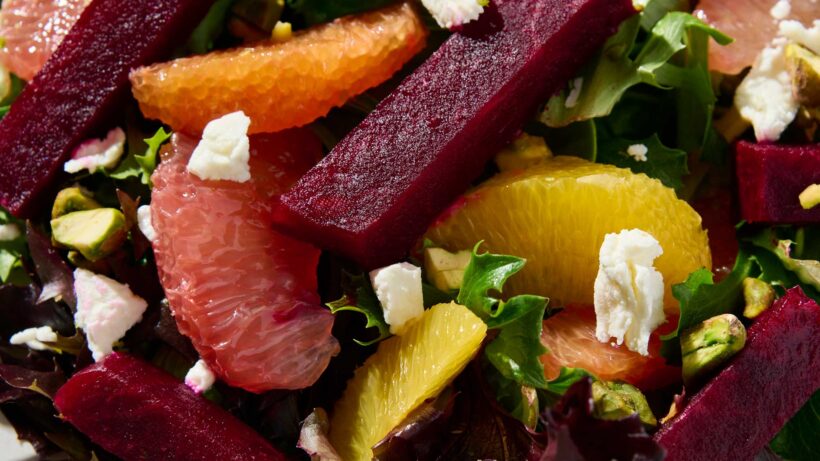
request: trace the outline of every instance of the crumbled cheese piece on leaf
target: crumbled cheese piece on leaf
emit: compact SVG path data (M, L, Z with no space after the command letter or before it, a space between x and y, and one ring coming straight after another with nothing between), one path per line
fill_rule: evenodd
M448 29L457 26L462 25L475 20L480 16L488 2L480 0L422 0L422 3L441 27Z
M11 241L15 240L21 236L21 232L19 227L17 224L9 223L0 225L0 241Z
M209 390L213 385L215 381L215 375L205 362L204 360L200 359L194 365L187 373L184 379L185 384L189 387L196 393L203 393Z
M13 345L24 345L33 350L43 351L49 349L43 342L56 342L58 339L57 333L49 326L29 328L19 332L11 336L9 343Z
M408 263L399 263L379 269L370 272L371 281L377 297L383 308L385 322L390 325L391 334L400 335L406 326L413 320L421 316L424 312L421 273L421 268Z
M86 141L79 146L72 154L72 158L64 164L64 171L71 173L77 173L83 170L93 173L99 170L110 169L116 166L124 152L126 137L124 131L120 128L115 128L109 132L104 139L95 139Z
M648 149L646 145L642 144L636 144L630 145L627 149L627 154L635 160L637 161L646 162L647 158Z
M147 239L152 242L156 239L156 232L152 224L151 210L150 205L142 205L137 210L137 220L138 228Z
M811 50L814 54L820 54L820 19L814 19L812 28L808 28L798 21L794 20L787 20L779 22L779 34L788 39Z
M78 267L74 273L75 281L74 286L77 299L77 310L75 314L75 325L85 332L89 347L95 361L99 361L113 351L113 345L124 336L127 331L140 320L147 306L146 301L132 293L129 287L109 278Z
M239 111L224 116L208 123L203 131L202 138L192 154L187 167L189 172L204 180L229 180L239 182L247 182L250 178L249 160L250 156L250 144L248 133L251 121L243 112Z
M639 229L634 229L606 235L599 254L599 269L594 285L594 305L597 319L596 336L599 341L606 343L613 337L619 345L625 343L628 348L643 355L648 355L648 346L650 335L654 329L665 321L663 306L664 283L662 275L653 266L653 261L664 252L659 243L653 236Z
M564 104L566 108L572 108L576 106L582 90L584 80L583 77L578 77L570 82L570 91L566 99Z

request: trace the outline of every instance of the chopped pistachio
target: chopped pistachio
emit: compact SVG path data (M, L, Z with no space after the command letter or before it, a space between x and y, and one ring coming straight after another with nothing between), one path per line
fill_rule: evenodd
M806 210L812 209L816 206L820 205L820 184L812 184L799 194L799 200L802 208Z
M792 78L793 90L798 101L802 106L813 108L820 107L820 56L805 48L795 43L791 43L786 46L785 52L787 65Z
M506 171L516 169L524 169L542 162L552 157L552 153L546 144L545 140L541 137L522 134L519 138L496 155L495 161L500 171Z
M51 218L55 219L75 211L82 211L101 208L101 205L92 198L91 195L80 187L75 186L64 189L58 193L52 208Z
M698 382L726 362L744 347L746 340L746 330L740 320L732 314L722 314L706 320L683 332L681 339L683 370L683 380L687 386Z
M99 208L94 210L77 211L59 217L51 221L53 237L56 242L70 249L76 250L86 259L92 262L100 260L121 246L125 240L127 232L125 218L121 211L111 208Z
M592 387L592 394L594 402L594 415L601 419L618 420L637 413L641 421L648 426L657 426L657 421L648 404L644 395L634 386L624 383L594 381Z
M424 248L424 267L426 271L428 280L438 289L446 292L452 290L458 290L461 286L463 279L464 272L471 259L471 252L467 250L463 250L456 253L452 253L440 248L432 248Z
M747 277L743 281L743 289L745 304L743 315L747 318L754 319L764 311L770 307L774 300L775 294L774 290L771 285L760 279Z

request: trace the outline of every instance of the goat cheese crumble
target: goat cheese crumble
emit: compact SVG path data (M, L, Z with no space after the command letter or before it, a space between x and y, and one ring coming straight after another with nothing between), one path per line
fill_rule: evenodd
M0 241L11 241L15 240L21 236L21 231L17 224L9 223L0 225Z
M85 332L89 347L95 361L99 361L113 351L113 345L124 336L127 331L140 320L147 306L146 301L132 293L129 287L109 278L78 267L74 273L75 280L74 287L77 299L77 309L74 317L76 326Z
M201 140L195 148L187 165L187 170L201 179L206 180L229 180L237 182L247 182L250 178L249 160L250 156L250 144L248 133L251 121L242 111L238 111L209 122L204 129Z
M480 16L488 2L480 0L422 0L422 4L431 14L438 24L440 26L447 29L468 23L475 20Z
M383 309L385 322L390 326L390 333L400 335L411 321L422 315L424 311L421 275L421 268L408 263L398 263L377 270L371 271L370 276L373 287Z
M137 220L138 228L147 239L152 242L156 239L156 232L152 224L151 210L150 205L142 205L137 210Z
M647 157L648 149L646 145L642 144L636 144L630 145L627 149L627 154L635 160L642 162L647 162Z
M204 360L200 359L194 365L187 373L184 379L185 384L189 387L196 393L203 393L209 390L213 385L215 381L215 376Z
M566 108L572 108L576 106L582 90L584 78L580 77L575 79L570 82L570 91L566 99L564 104Z
M596 337L600 342L607 343L614 337L618 345L625 343L628 349L647 356L650 333L666 320L663 307L664 284L662 275L653 266L654 260L662 254L663 250L657 240L645 231L634 229L606 235L599 254L599 269L594 285L594 306L596 314Z
M126 137L124 132L120 127L110 130L104 139L94 139L83 142L80 146L76 148L72 154L72 158L64 164L64 171L70 173L77 173L83 170L93 173L99 170L112 168L116 166L124 152Z
M38 327L29 328L19 332L11 336L9 343L13 345L24 345L33 350L43 351L48 349L48 346L43 343L48 342L56 342L58 339L57 333L49 326Z
M791 12L791 7L790 0L779 0L770 10L770 14L774 20L782 20L789 16Z

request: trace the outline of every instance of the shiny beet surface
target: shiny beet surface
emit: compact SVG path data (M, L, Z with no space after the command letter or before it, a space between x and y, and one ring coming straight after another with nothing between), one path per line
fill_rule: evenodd
M75 374L58 392L55 398L55 405L65 419L103 448L127 461L136 460L178 460L182 461L207 460L286 460L285 456L277 451L252 429L216 405L196 394L184 384L165 372L141 360L123 353L114 353L101 362L90 366Z
M45 200L65 161L76 146L89 137L98 135L106 129L127 95L129 88L128 74L135 67L151 63L170 54L176 45L185 39L208 11L213 0L95 0L88 7L44 67L23 91L0 124L0 204L18 217L28 217L37 211L38 200Z
M389 96L321 162L280 199L274 222L280 229L351 258L366 268L373 268L400 259L439 212L446 208L480 173L491 156L512 139L538 107L584 64L624 19L635 13L630 0L497 0L479 19L453 35L421 66Z
M820 206L804 211L799 202L798 196L807 187L812 184L820 183L820 144L789 146L769 144L758 144L742 141L736 145L736 158L739 195L741 204L742 218L749 222L760 222L782 224L820 223Z
M800 288L793 288L758 318L748 330L748 338L744 348L725 369L694 395L679 415L660 429L654 438L667 449L667 461L690 460L740 460L753 459L820 386L820 313L820 306L806 296Z

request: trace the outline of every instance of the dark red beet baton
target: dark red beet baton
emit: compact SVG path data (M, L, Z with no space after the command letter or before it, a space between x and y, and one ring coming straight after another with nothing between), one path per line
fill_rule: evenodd
M739 194L743 218L749 222L758 222L786 224L820 223L820 206L805 211L800 205L799 194L809 186L820 182L820 144L789 146L769 144L757 144L741 141L736 145L736 159Z
M719 460L750 460L765 447L781 428L805 403L820 386L820 306L806 296L800 288L792 288L767 311L749 328L746 346L733 361L690 400L679 415L660 429L654 439L667 449L666 461Z
M44 67L24 90L0 124L0 204L18 217L27 217L37 211L37 200L49 192L52 181L61 170L71 151L81 142L105 128L128 93L129 85L128 74L135 67L151 63L166 56L187 38L209 9L213 0L93 0Z
M636 13L630 0L495 0L477 23L472 24L452 36L342 141L288 193L281 197L275 221L282 230L344 255L370 269L402 258L430 222L478 176L489 159L514 136L536 109L581 67L626 18Z
M282 460L287 459L254 431L224 410L190 390L187 386L170 375L141 360L125 354L114 353L101 362L79 371L59 390L55 398L55 405L65 419L103 448L126 461L137 460L225 461Z

